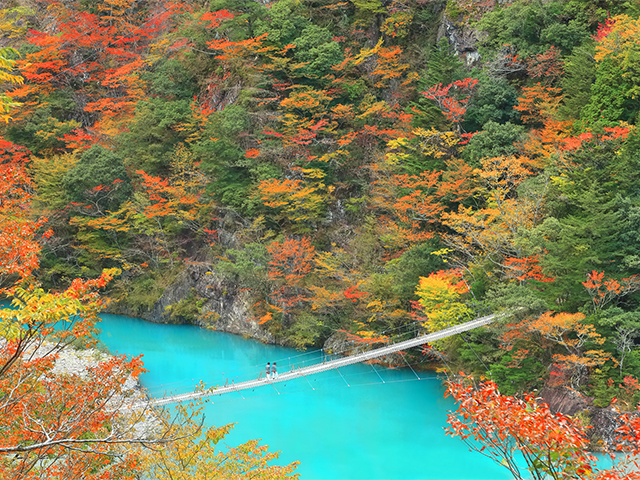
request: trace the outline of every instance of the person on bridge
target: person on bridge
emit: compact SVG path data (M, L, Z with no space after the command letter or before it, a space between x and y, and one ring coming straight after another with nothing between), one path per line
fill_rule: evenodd
M278 374L277 371L276 362L274 362L271 367L271 378L273 379L277 378Z
M266 379L269 380L270 378L270 372L271 370L270 363L269 361L266 365Z

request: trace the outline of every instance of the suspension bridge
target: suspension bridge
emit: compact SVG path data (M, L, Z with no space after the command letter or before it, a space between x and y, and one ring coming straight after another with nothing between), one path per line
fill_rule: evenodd
M236 383L227 384L180 394L153 399L133 407L156 407L235 392L262 387L292 380L335 369L339 371L339 368L395 353L403 350L446 338L458 334L489 324L502 314L492 314L432 333L353 355L319 363L306 367L294 369L280 374L275 378L270 379L262 378Z

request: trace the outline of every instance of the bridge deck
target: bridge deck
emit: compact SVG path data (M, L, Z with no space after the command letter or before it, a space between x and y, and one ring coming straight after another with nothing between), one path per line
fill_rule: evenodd
M492 314L458 325L412 339L368 351L363 353L325 362L279 374L277 378L269 380L265 379L259 379L247 381L241 383L209 388L201 391L190 392L151 400L139 407L160 406L187 401L194 399L221 395L287 381L362 362L434 341L442 339L486 325L494 321L498 314Z

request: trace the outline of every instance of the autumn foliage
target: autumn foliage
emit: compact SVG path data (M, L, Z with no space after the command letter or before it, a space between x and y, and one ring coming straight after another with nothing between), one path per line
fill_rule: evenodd
M466 111L472 92L478 81L477 79L471 78L456 81L446 86L439 84L422 93L425 97L434 101L442 111L447 119L455 124L459 124Z
M447 393L458 403L458 409L448 417L447 434L461 439L473 450L477 451L508 469L515 478L533 478L537 479L552 478L585 478L594 471L595 457L587 453L588 439L580 422L564 415L552 413L547 405L538 403L534 395L527 394L520 398L502 396L494 382L486 382L477 387L464 381L449 382Z
M592 301L593 307L595 311L601 311L608 304L618 297L632 293L636 291L640 290L640 279L636 276L621 279L620 281L611 278L605 279L605 272L598 272L594 270L587 274L587 280L582 283L587 290Z
M135 456L115 445L135 439L128 427L117 433L111 427L119 415L117 395L122 395L124 382L132 375L136 377L142 370L139 358L112 357L91 367L84 378L74 375L61 376L53 372L60 350L73 341L93 345L97 315L103 305L97 292L119 273L116 269L106 270L97 278L88 280L75 279L65 291L54 294L46 292L36 284L31 274L39 265L40 243L38 233L47 219L34 220L31 216L32 181L26 170L26 151L8 142L3 142L2 182L3 254L0 265L4 280L12 279L18 282L3 291L11 300L11 307L0 308L0 333L4 340L0 349L0 428L3 432L0 450L4 455L17 455L16 460L3 462L0 466L3 478L74 478L81 475L85 478L133 478L136 464ZM112 456L120 453L122 461L114 464ZM97 477L91 472L102 471Z
M142 98L144 84L137 73L144 67L143 50L151 50L153 42L168 20L181 7L175 4L161 3L155 14L146 15L145 9L135 9L130 1L106 1L98 3L97 8L92 12L66 8L52 2L48 13L54 17L57 24L57 32L30 29L27 38L28 42L35 47L35 51L24 56L17 63L25 80L24 85L13 89L9 94L12 98L21 102L23 107L14 119L22 121L44 106L39 100L57 88L72 88L84 96L84 110L91 117L99 114L99 119L91 126L95 137L109 137L122 130L122 123L131 118L137 102ZM69 79L81 79L79 84Z
M468 292L468 287L460 277L459 272L453 271L437 271L426 277L421 277L415 293L419 298L418 302L427 318L424 325L432 331L437 331L465 321L472 315L472 311L461 299L462 295Z
M318 348L336 331L362 349L390 341L389 330L410 336L447 327L489 312L503 312L505 321L432 346L456 367L491 376L504 391L566 387L603 405L620 392L629 406L637 394L632 379L640 377L637 315L640 256L637 145L640 25L633 2L506 2L478 1L244 1L186 2L114 0L84 1L39 0L10 3L0 9L0 54L2 139L0 146L0 288L20 305L20 321L3 312L8 346L7 386L33 368L29 405L41 416L54 417L44 391L66 401L70 393L47 383L53 364L22 362L20 334L50 335L55 318L69 327L68 341L90 342L100 294L110 295L123 310L147 314L176 278L210 279L207 289L194 289L193 317L222 315L217 285L249 305L247 317L281 344ZM558 419L526 397L504 401L493 386L482 392L485 406L468 390L458 390L459 399L482 409L495 405L514 412L514 422L503 427L527 442L503 448L527 451L532 465L551 476L580 477L580 438L570 421L556 432L542 430ZM107 419L97 400L138 365L124 359L93 372L106 384L78 381L74 387ZM154 465L159 476L199 474L200 465L192 470L179 466L185 455L209 452L226 430L208 432L207 442L196 445L187 440L166 452L166 465ZM441 13L462 28L472 20L482 42L461 52L445 39L435 44L433 33ZM233 454L260 464L267 455L255 443ZM92 421L78 437L98 436L108 423ZM14 445L38 442L14 425ZM541 423L516 431L528 411ZM542 455L545 448L561 458L558 471ZM94 456L96 472L109 469Z
M42 241L53 233L43 228L47 221L46 216L34 221L30 215L30 203L33 193L33 182L27 171L27 164L29 160L29 152L24 148L7 141L0 141L0 196L2 200L0 207L0 280L4 283L12 274L24 278L29 277L39 264L38 255L42 247Z

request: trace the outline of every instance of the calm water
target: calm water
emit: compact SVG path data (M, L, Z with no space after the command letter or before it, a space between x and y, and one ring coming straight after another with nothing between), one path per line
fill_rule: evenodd
M251 391L217 397L206 408L207 424L219 426L236 421L236 427L226 439L227 445L236 445L257 437L273 451L282 451L278 464L286 464L299 459L301 480L428 480L449 479L472 480L498 480L511 478L508 472L477 453L469 452L461 441L444 436L446 413L454 405L443 397L444 390L436 374L419 372L420 381L410 369L394 370L355 364L347 368L273 386L267 386ZM319 353L303 354L295 350L263 344L228 334L209 331L190 326L152 324L138 319L105 314L103 318L101 340L113 352L142 355L148 372L140 379L153 396L187 391L201 379L209 386L254 378L263 372L266 361L277 361L280 373L311 359L317 360Z

